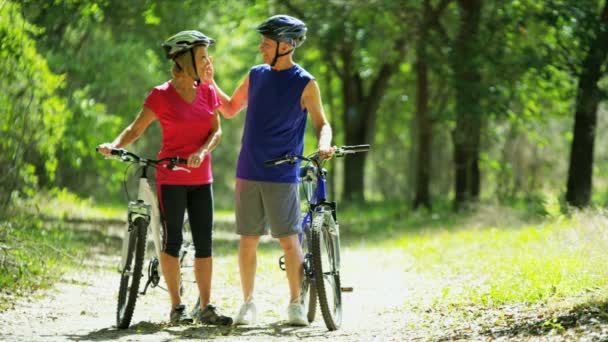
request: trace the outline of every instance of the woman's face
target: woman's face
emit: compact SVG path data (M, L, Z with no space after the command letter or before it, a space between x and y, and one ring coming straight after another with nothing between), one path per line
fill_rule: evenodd
M202 79L205 74L205 72L207 69L210 62L210 58L209 58L207 46L196 46L193 50L195 59L196 61L196 65L198 76Z

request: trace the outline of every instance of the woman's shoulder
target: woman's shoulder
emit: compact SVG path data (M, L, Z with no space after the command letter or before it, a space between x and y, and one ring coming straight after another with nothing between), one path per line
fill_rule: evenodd
M164 92L170 91L169 90L171 86L171 82L169 81L167 81L163 83L158 85L153 88L153 91Z

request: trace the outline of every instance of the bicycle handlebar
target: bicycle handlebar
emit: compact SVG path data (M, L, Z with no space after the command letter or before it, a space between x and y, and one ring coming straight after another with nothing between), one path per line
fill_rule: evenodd
M343 152L348 153L366 152L370 149L370 145L368 144L361 144L363 145L344 146L340 148Z
M293 164L298 160L309 161L314 160L318 160L318 151L315 152L308 156L309 157L298 155L288 155L279 158L268 160L264 162L265 166L272 166L282 164L287 162ZM369 151L371 145L367 144L360 145L344 146L337 148L334 152L335 157L342 157L347 154L350 154Z
M168 168L172 169L178 164L187 164L189 160L179 157L171 157L163 158L158 160L148 159L143 158L135 154L124 149L113 149L110 151L110 155L118 157L114 159L116 159L124 162L128 162L139 163L148 166L156 166L163 162L169 162ZM95 151L99 151L97 147Z

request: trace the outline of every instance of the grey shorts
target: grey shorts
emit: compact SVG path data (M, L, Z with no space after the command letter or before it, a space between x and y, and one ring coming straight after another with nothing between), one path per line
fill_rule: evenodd
M244 180L237 178L235 188L236 233L240 235L251 236L259 236L268 234L269 229L273 238L286 237L300 232L300 214L299 183L280 183Z

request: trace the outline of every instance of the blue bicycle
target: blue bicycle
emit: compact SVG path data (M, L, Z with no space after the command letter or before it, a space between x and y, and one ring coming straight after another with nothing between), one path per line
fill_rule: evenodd
M295 163L299 160L306 162L300 169L300 178L308 205L303 214L300 241L304 256L304 275L302 285L302 303L308 305L307 316L309 322L313 322L315 317L317 298L325 324L329 330L336 330L340 327L342 318L342 292L350 292L353 288L342 288L340 281L340 243L339 226L337 220L336 202L329 202L326 195L327 171L323 167L325 160L319 159L318 151L308 156L290 155L264 162L267 166L278 165L284 163ZM357 145L355 146L344 146L336 149L334 156L339 157L354 153L365 152L369 151L370 145ZM284 257L280 257L279 264L284 271Z

